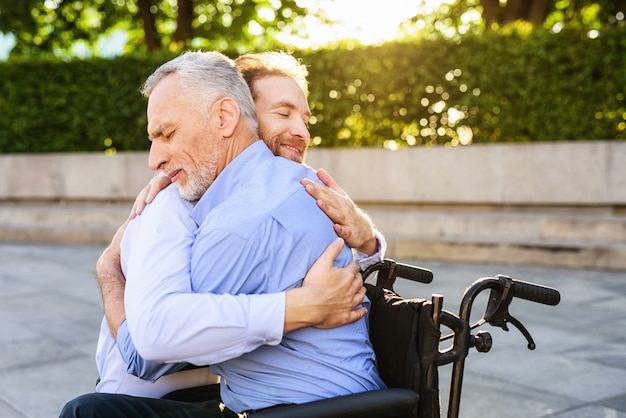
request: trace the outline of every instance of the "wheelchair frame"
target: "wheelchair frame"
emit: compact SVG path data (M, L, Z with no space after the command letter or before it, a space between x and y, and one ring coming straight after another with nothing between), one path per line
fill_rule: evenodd
M479 294L486 290L490 290L487 306L481 321L508 331L508 324L514 325L525 337L531 350L535 349L535 343L523 324L509 313L508 307L515 297L548 305L557 305L560 301L560 294L557 289L519 280L503 275L478 279L467 288L462 298L458 315L442 309L444 296L435 294L430 301L419 299L405 300L395 293L393 286L397 277L421 283L430 283L433 278L432 272L421 267L398 263L390 259L386 259L363 272L363 278L366 282L373 274L377 274L375 288L384 289L391 301L390 309L395 309L408 303L417 304L427 307L428 318L420 318L437 331L436 347L432 352L418 352L426 346L428 351L433 347L416 341L421 374L417 382L408 380L398 385L387 382L388 389L350 395L298 405L281 405L253 414L259 418L285 418L289 417L316 418L384 417L389 418L436 418L441 416L441 407L438 384L438 367L452 363L450 390L447 407L447 418L458 418L460 406L465 360L471 348L481 352L488 352L492 344L491 334L483 330L473 333L470 317L474 301ZM453 333L453 343L448 349L439 350L440 326L448 327ZM372 322L378 314L373 306L370 315L370 335L380 364L382 359L372 332ZM423 332L417 335L419 339L430 338Z
M560 301L560 294L557 289L519 280L503 275L481 278L473 282L465 291L461 299L459 313L455 314L443 309L443 295L433 294L430 299L404 299L394 291L393 285L398 277L421 283L430 283L434 277L432 271L421 267L399 263L387 258L365 270L362 274L371 304L369 316L370 326L370 339L377 357L380 375L388 388L295 405L279 405L254 412L254 418L441 418L441 405L439 393L438 367L452 364L447 413L447 418L458 418L459 414L465 361L472 347L481 352L488 352L493 344L490 333L483 330L473 333L474 328L485 323L508 331L508 324L514 325L526 338L530 351L536 347L530 334L523 324L509 313L508 308L515 297L548 305L557 305ZM475 325L470 324L471 311L476 297L485 290L491 290L483 318ZM208 392L197 392L194 399L183 399L186 390L166 394L166 398L191 401ZM404 337L405 347L390 349L389 338L395 338L399 333ZM441 351L440 342L449 337L454 338L451 346ZM451 329L452 335L441 338L441 326ZM369 283L371 276L376 279L375 286Z

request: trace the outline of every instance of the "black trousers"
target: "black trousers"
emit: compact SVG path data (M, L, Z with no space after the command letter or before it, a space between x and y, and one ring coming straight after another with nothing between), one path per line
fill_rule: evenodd
M226 408L218 401L194 402L184 402L165 399L156 399L117 394L95 393L90 393L78 397L68 402L61 411L60 418L94 418L129 417L146 418L150 417L177 418L193 418L197 417L210 418L237 418L246 417L248 414L238 414Z

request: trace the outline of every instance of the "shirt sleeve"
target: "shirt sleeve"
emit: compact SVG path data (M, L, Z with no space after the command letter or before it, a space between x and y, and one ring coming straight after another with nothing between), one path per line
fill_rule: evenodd
M141 228L132 231L127 244L133 244L133 251L127 261L126 310L128 327L137 351L146 360L157 362L187 362L197 365L208 365L234 358L265 344L277 344L282 340L285 312L285 293L261 294L222 294L191 286L190 259L191 246L195 241L195 222L192 233L183 229L175 216L181 209L174 204L163 199L162 203L155 200L144 212ZM224 269L223 256L218 253L203 253L207 256L200 262L206 271L206 283L218 282L223 278L238 274L236 270ZM216 241L213 246L220 247L221 243Z
M378 251L370 256L355 249L352 249L353 258L362 272L372 265L383 260L386 252L387 244L384 237L381 232L375 229L374 231L378 244Z
M162 376L176 372L181 370L188 366L188 363L159 363L148 361L142 358L136 350L131 338L128 328L126 320L123 320L119 327L116 340L119 351L127 367L127 372L142 379L153 382Z

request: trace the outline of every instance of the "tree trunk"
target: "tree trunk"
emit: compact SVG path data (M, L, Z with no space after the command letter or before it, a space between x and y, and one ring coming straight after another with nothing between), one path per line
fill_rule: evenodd
M492 23L500 23L499 16L501 12L501 7L498 0L481 0L480 4L482 5L483 9L483 18L485 22L486 27L489 28Z
M138 0L139 13L143 23L145 44L147 45L149 51L153 52L161 49L161 43L159 35L156 29L155 16L150 10L153 5L151 0Z
M536 26L543 24L549 13L553 5L554 0L507 0L506 4L503 8L499 0L481 0L480 4L483 6L483 18L488 28L493 23L504 24L519 20L525 20Z
M528 17L528 21L532 23L534 26L538 26L542 25L545 21L551 10L553 1L551 0L534 0L530 8Z
M528 20L528 12L531 6L531 4L535 2L535 0L508 0L506 5L506 9L501 22L506 23L513 22L517 20Z
M175 31L173 40L177 43L182 44L188 43L192 37L193 6L193 0L178 0L177 26Z

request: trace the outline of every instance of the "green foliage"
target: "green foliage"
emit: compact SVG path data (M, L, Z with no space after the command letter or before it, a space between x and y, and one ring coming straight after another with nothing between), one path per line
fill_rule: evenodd
M418 4L418 13L407 20L402 26L404 31L411 36L423 39L444 38L457 40L470 33L481 34L489 30L498 30L512 23L525 22L535 27L551 29L557 27L572 29L602 29L622 26L626 24L624 17L626 10L626 0L510 0L506 1L492 0L447 0L434 7L426 7L426 0L420 0Z
M141 58L125 57L111 61L99 59L69 62L45 59L20 62L14 61L0 64L0 110L4 114L0 121L0 152L43 152L116 150L147 150L145 103L139 92L140 85L145 79L166 57Z
M589 38L586 31L566 30L558 33L519 29L467 37L461 42L438 40L409 43L390 43L383 46L297 52L309 67L311 123L314 146L385 146L391 148L420 145L542 141L626 139L626 27L603 30L596 39ZM151 55L146 57L129 56L110 60L98 59L68 62L48 59L15 60L0 65L0 153L27 152L147 150L145 104L138 91L141 84L156 67L171 57Z
M279 34L298 31L302 26L302 19L308 12L298 5L295 0L237 0L218 0L209 2L192 0L0 0L0 32L13 35L17 41L10 57L47 54L62 57L73 56L72 49L79 44L91 56L99 56L99 41L117 31L123 31L128 38L125 52L169 51L174 52L190 48L230 49L242 53L257 49L280 48Z
M539 30L527 31L523 28L505 33L488 32L480 36L470 36L458 43L439 40L416 43L393 43L376 48L372 47L349 50L319 51L302 55L303 61L310 65L310 101L315 123L311 127L315 143L324 146L385 145L389 147L420 145L542 141L604 139L626 139L626 104L624 96L626 81L626 27L605 30L597 39L588 38L586 31L564 31L557 34Z

